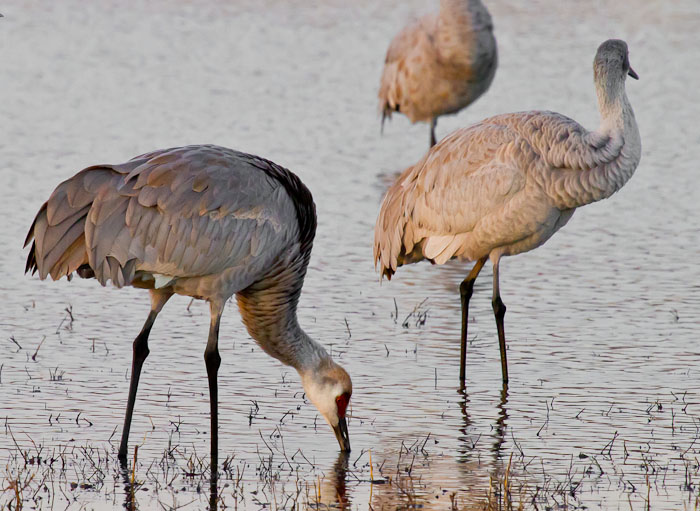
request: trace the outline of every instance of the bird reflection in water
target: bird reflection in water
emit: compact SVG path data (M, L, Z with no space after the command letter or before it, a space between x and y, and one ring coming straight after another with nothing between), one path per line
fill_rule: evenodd
M459 430L461 434L458 439L460 447L458 449L459 455L457 459L459 463L466 463L471 461L472 454L475 448L479 438L472 441L469 435L469 429L472 424L472 421L469 415L468 408L469 399L465 388L461 386L458 392L461 396L460 404L460 408L462 416L462 425Z
M460 406L462 417L462 425L459 430L461 434L459 438L460 444L458 462L465 463L472 461L472 456L476 450L477 444L481 435L474 439L469 436L469 430L473 423L468 410L469 399L466 388L460 388L459 392L462 397L460 402ZM504 442L507 425L508 414L506 405L508 401L508 387L504 384L501 389L498 407L498 416L494 428L494 442L491 451L494 455L494 461L496 462L501 459L502 454L501 449Z
M134 469L132 465L131 471L126 463L120 463L120 473L124 488L124 501L123 508L128 511L137 511L139 508L138 501L136 497L136 493L143 484L138 482L134 476ZM217 477L210 477L209 486L209 510L217 510L220 496L217 483Z
M133 473L129 471L127 465L122 463L120 466L120 472L124 487L124 509L128 511L135 511L139 509L135 494L138 488L138 484L133 479Z
M351 501L347 491L346 481L348 472L349 453L341 451L332 468L325 478L321 478L319 493L315 507L319 509L350 509Z
M498 405L498 417L496 421L494 440L494 443L491 450L494 455L494 462L500 460L502 456L501 449L504 442L505 434L507 427L507 423L508 413L506 408L508 396L508 386L504 384L500 392L500 401Z
M504 384L501 389L497 409L497 418L491 428L493 442L488 449L493 460L489 463L485 463L481 456L485 450L478 447L482 434L478 432L475 437L473 428L475 421L469 412L469 398L465 388L458 390L461 396L460 407L462 418L462 423L459 428L457 463L461 474L462 489L467 489L466 494L462 493L460 498L470 500L470 495L476 495L475 488L490 488L491 481L500 479L503 468L503 454L502 450L506 435L508 414L507 408L508 398L508 387Z

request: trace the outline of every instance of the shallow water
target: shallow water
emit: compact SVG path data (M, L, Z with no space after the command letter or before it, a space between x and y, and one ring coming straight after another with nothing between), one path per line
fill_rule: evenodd
M56 3L29 1L7 3L0 19L0 149L3 184L0 266L3 313L0 323L0 463L33 442L50 450L87 444L115 453L127 394L132 341L149 311L146 292L102 288L93 281L45 282L24 275L23 239L34 215L56 184L89 164L122 161L151 149L193 143L215 143L262 155L295 171L314 193L320 224L298 314L308 333L328 346L353 377L350 463L345 470L331 431L303 396L295 373L264 354L246 334L234 305L228 307L220 332L220 455L250 468L241 479L251 491L261 485L261 453L274 452L277 487L239 497L244 508L281 507L290 488L320 484L323 502L353 508L448 507L450 492L466 507L484 500L491 476L501 476L512 453L517 477L531 495L539 488L581 481L566 505L608 509L641 509L648 495L654 509L692 508L699 491L687 481L689 467L697 473L699 400L700 233L696 163L700 155L696 93L700 5L695 0L598 2L488 2L495 23L501 61L491 90L469 109L439 122L438 135L495 113L539 108L560 111L593 129L598 121L590 64L597 45L609 36L627 39L640 81L627 83L644 144L642 161L633 179L613 198L581 209L564 229L539 250L503 261L501 275L511 381L507 394L501 392L498 345L490 302L490 267L479 277L472 305L466 395L458 393L459 327L458 285L469 269L458 262L435 268L425 263L402 268L393 280L379 285L372 261L373 224L387 177L416 161L427 150L428 128L396 116L380 136L375 97L383 59L390 38L408 19L429 9L423 2L213 2L85 3L72 0ZM131 437L145 468L173 445L207 458L209 411L203 354L208 324L208 306L181 297L172 299L156 322L140 387ZM117 479L112 492L73 491L71 507L119 508L127 497ZM369 449L376 478L397 475L411 466L410 491L401 492L392 484L369 484ZM189 487L180 498L192 508L204 506L207 500ZM149 509L156 496L137 491L137 502ZM309 463L294 459L284 468L284 458L300 450Z

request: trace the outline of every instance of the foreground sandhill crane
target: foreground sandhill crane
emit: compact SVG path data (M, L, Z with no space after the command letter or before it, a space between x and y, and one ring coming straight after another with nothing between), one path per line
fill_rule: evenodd
M609 197L623 186L633 174L641 158L641 142L633 111L625 91L626 75L639 78L630 67L626 42L619 40L608 40L601 44L594 59L594 76L601 119L599 130L589 131L571 119L555 112L535 111L499 115L454 132L434 147L415 165L407 169L390 188L383 200L375 228L374 257L383 275L391 278L398 266L426 259L440 265L453 258L476 263L460 286L462 313L460 382L464 383L469 301L477 275L489 257L493 265L493 305L499 337L503 382L508 382L505 336L503 321L506 310L499 293L499 262L501 257L522 253L540 246L570 220L576 208Z
M406 27L392 40L387 52L379 90L380 109L382 113L382 123L396 111L405 114L412 123L422 121L431 123L430 146L436 145L435 130L438 116L456 113L471 104L487 90L493 80L497 65L497 48L490 14L480 0L441 0L439 13L424 16Z
M161 150L139 156L124 164L91 166L60 184L38 212L24 246L33 240L25 271L38 272L41 280L50 275L55 280L76 273L83 278L95 278L104 286L110 279L116 287L131 286L150 289L151 311L133 345L133 361L128 401L118 458L125 461L132 414L142 365L149 353L147 338L155 319L168 299L175 293L209 301L211 313L209 336L204 354L210 392L212 478L216 478L218 445L217 374L221 359L218 350L219 321L226 301L235 294L246 329L265 352L299 371L304 391L333 429L343 452L351 450L345 416L352 389L351 380L345 370L335 363L321 345L310 338L298 325L296 311L316 230L315 207L310 192L294 173L265 159L221 147L206 145Z

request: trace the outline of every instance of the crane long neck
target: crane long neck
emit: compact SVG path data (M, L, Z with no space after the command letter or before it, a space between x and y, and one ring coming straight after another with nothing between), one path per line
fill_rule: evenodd
M575 208L607 198L620 189L632 176L641 158L641 141L633 110L624 89L624 82L620 82L619 88L611 88L600 85L597 89L601 121L599 129L588 134L586 151L592 151L592 161L590 166L586 165L582 168L574 168L564 172L558 172L552 176L554 188L558 190L558 205L562 208Z
M312 367L318 366L319 361L330 357L325 349L306 334L299 325L296 311L308 260L308 254L299 256L292 260L281 261L267 277L236 295L243 322L249 333L265 352L284 363L293 367L302 373Z

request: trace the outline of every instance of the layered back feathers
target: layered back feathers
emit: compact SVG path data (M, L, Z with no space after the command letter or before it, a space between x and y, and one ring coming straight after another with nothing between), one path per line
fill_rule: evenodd
M216 146L189 146L147 153L121 165L100 165L87 168L59 185L39 211L28 233L25 246L33 240L25 271L38 272L41 279L49 275L55 280L77 271L82 276L93 276L104 285L110 279L116 287L132 284L138 271L186 278L216 274L234 266L244 267L275 243L280 250L286 244L297 243L307 262L315 234L316 222L315 209L310 192L293 173L265 159ZM287 213L295 220L293 228L287 228L284 219ZM264 267L263 262L248 269L249 274Z
M588 131L570 118L553 112L524 112L500 115L454 132L435 146L415 165L407 169L388 190L383 200L375 227L374 258L382 274L390 278L398 266L424 259L440 264L454 257L473 260L487 255L496 248L526 242L512 253L533 248L544 241L570 217L569 210L608 197L621 188L634 172L641 154L637 129L630 109L631 123L626 137Z

